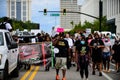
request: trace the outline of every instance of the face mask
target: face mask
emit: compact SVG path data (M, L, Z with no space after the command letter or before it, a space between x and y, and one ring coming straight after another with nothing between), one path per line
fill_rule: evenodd
M85 44L85 41L81 41L81 44Z
M108 35L109 38L112 36Z

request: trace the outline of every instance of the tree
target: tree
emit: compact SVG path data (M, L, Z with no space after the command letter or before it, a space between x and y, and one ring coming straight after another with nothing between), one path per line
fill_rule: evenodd
M81 31L85 30L87 28L91 28L92 32L97 31L99 31L99 20L97 19L98 20L94 20L94 22L90 23L92 22L85 21L83 25L81 25L81 23L78 24L73 27L75 28L70 31L74 32L80 30ZM105 15L103 18L102 16L102 22L101 27L102 25L101 30L104 31L109 31L109 26L107 24L107 20Z
M72 26L72 30L74 27L74 22L72 21L70 23Z

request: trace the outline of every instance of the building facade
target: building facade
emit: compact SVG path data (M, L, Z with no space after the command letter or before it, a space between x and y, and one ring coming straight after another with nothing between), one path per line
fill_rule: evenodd
M61 13L60 18L60 26L64 28L64 29L68 31L69 30L73 29L75 25L80 23L80 14L76 13L67 13L63 15L63 13ZM81 6L77 4L77 0L60 0L60 8L62 12L64 8L65 10L66 8L66 12L71 11L76 12L80 11L81 7Z
M110 28L113 33L116 33L120 38L120 0L107 0L107 18L108 22L107 23L109 24L111 28Z
M99 19L99 0L85 0L85 1L81 8L81 12L91 15L95 17L98 17ZM92 22L97 19L95 19L95 18L81 14L81 24L83 25L85 21Z
M31 0L7 0L7 13L8 17L18 19L16 20L28 21L29 20L30 22L31 18Z
M103 11L103 16L106 16L107 18L107 24L111 27L109 28L112 33L116 33L119 37L120 35L120 0L101 0L102 1L103 3L103 9L102 13ZM95 16L99 18L99 2L100 0L89 0L85 0L85 1L81 8L81 12L82 12ZM88 16L82 15L81 16L81 22L83 25L85 21L92 22L96 19L93 18Z

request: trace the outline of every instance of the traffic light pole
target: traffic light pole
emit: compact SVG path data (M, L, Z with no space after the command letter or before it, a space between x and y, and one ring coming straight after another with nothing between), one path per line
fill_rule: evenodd
M85 15L96 19L99 19L99 17L96 17L85 13L79 12L75 11L77 12L73 11L66 11L66 13L76 13ZM63 13L63 11L46 11L49 12L58 12L56 13L60 12L58 13ZM40 11L38 12L42 12L44 11Z
M48 11L44 9L44 11L38 11L41 12L45 12L45 10L47 15L47 12L54 12L65 13L63 12L70 13L76 13L85 15L99 20L99 32L101 32L101 28L102 16L102 12L103 8L102 5L103 5L101 0L99 0L99 17L94 17L96 16L90 15L85 13L72 11L68 11L65 9L62 11Z
M101 0L99 0L99 32L101 32L101 29L102 25L101 27L102 19L102 12L103 8L102 5L103 5Z

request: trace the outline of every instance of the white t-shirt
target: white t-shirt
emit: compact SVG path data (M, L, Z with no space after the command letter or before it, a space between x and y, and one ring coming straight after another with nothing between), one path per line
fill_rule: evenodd
M64 39L68 41L69 48L72 48L74 44L73 45L73 40L70 38L66 38Z
M106 42L104 40L104 42L105 48L104 46L103 52L110 52L111 41L110 43L110 41Z
M11 27L10 23L6 23L5 25L7 30L8 30L12 29L12 25Z

